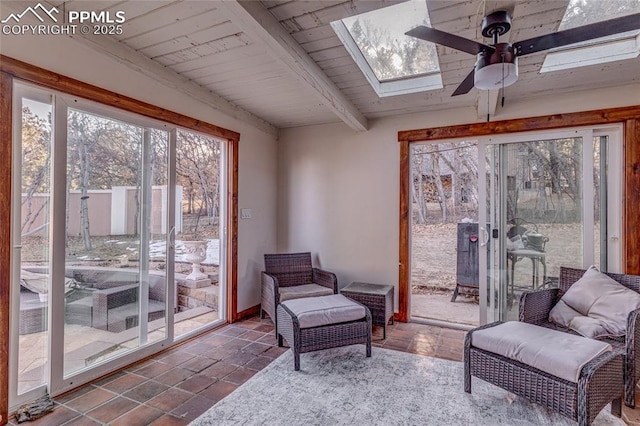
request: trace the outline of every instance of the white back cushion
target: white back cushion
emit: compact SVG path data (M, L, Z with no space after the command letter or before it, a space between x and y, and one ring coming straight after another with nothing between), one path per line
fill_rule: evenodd
M630 312L640 308L640 294L627 288L601 272L594 265L587 270L583 276L570 287L550 313L550 320L573 330L584 336L594 338L606 336L622 336L626 334L627 320Z

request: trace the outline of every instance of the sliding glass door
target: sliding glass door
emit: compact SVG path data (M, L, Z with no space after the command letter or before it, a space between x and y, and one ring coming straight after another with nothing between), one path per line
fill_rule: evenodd
M481 323L496 320L518 320L518 299L523 291L557 286L560 266L586 268L595 264L603 270L619 272L620 264L619 230L620 226L620 147L619 140L620 128L608 129L585 129L561 132L489 138L480 142L479 161L486 170L479 177L480 206L479 213L481 246L480 257Z
M12 407L45 393L57 394L150 355L198 331L224 321L224 261L225 185L226 141L173 127L161 122L26 85L16 83L14 100L13 213L12 231L13 247L10 375Z
M479 322L478 286L478 186L477 139L419 144L412 144L410 151L411 179L411 204L410 227L411 254L410 309L411 319L417 321L444 322L462 327L477 326Z
M224 226L226 220L223 190L225 186L224 173L224 165L226 161L226 145L216 138L198 133L179 129L176 134L176 197L180 200L181 208L180 221L176 222L175 235L176 254L174 264L177 294L174 322L174 332L176 336L185 336L203 326L224 318L224 307L222 301L224 294L225 270L219 266L224 264Z
M67 376L146 344L165 339L167 280L166 274L154 274L150 254L150 247L155 240L166 246L167 232L162 220L168 208L167 201L155 193L167 182L167 158L161 155L168 147L168 133L158 129L143 127L120 121L83 109L67 108L66 181L65 195L66 199L65 233L59 237L65 241L65 281L64 375Z
M11 331L12 353L10 359L10 370L13 374L10 384L10 392L19 403L37 393L42 393L48 382L48 368L50 355L48 314L50 304L47 296L50 285L48 274L38 273L43 268L48 268L50 257L51 177L51 160L53 144L52 122L53 98L51 94L43 91L33 90L28 98L17 90L13 100L14 121L13 138L13 163L21 166L14 169L13 193L22 195L12 203L12 254Z

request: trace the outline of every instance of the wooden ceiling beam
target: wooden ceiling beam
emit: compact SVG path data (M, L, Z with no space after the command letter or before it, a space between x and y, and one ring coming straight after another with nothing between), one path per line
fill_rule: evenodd
M104 36L82 35L80 36L71 36L75 40L109 56L132 69L168 87L178 90L224 114L250 125L270 135L277 136L279 130L276 126L228 101L222 97L199 85L192 82L187 78L140 53L109 37Z
M490 121L491 117L495 115L498 103L499 98L500 90L481 90L477 89L477 104L476 108L478 113L478 118L483 119Z
M301 83L313 90L317 95L319 100L349 126L356 131L366 131L368 127L367 119L346 97L317 64L296 41L282 26L279 22L260 2L250 1L227 1L218 3L220 7L226 9L234 23L256 42L261 42L282 65L288 71Z

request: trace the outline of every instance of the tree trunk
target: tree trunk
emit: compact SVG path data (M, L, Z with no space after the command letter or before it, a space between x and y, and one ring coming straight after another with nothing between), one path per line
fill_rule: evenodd
M90 161L87 142L83 140L80 147L80 189L81 193L80 202L81 230L81 234L84 247L85 250L92 250L90 231L90 228L88 206L88 201L89 197L88 192L88 188L90 172Z
M439 154L435 153L431 153L432 163L432 174L438 193L439 199L439 203L441 208L442 216L442 222L445 223L448 221L448 215L447 202L445 193L440 173L439 160Z
M415 180L411 186L412 190L413 201L417 204L418 208L418 224L426 224L427 210L424 198L424 192L422 180L422 176L420 175L416 184ZM416 185L418 189L416 191Z
M414 150L414 155L411 156L412 170L413 170L411 187L413 200L416 203L418 212L418 224L426 224L428 215L428 210L425 197L424 188L423 160L421 155Z
M37 219L44 206L46 205L47 201L43 203L33 217L32 204L33 197L39 187L43 182L48 171L48 167L41 167L38 171L26 193L26 197L22 201L22 205L26 205L27 209L21 228L21 232L25 232L30 230L30 227ZM46 164L50 164L48 158ZM48 219L44 220L48 222Z
M142 191L141 180L142 180L140 168L137 169L136 176L136 188L134 194L135 207L134 216L134 235L138 235L139 233L140 214L141 202L140 197L141 199L141 189Z
M68 237L68 235L70 212L69 206L70 202L70 195L72 179L76 169L74 161L70 161L66 182L66 204L65 227L65 233ZM65 246L68 250L69 246L69 239L65 237Z

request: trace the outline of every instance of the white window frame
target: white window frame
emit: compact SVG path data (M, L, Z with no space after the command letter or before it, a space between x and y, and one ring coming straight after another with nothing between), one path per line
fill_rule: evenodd
M637 58L640 54L640 31L634 31L630 33L624 33L613 38L609 37L606 41L593 42L578 46L559 48L549 51L546 56L540 71L542 73L557 71L624 60Z
M396 79L391 80L379 81L368 62L365 58L343 22L340 20L331 22L332 27L340 40L352 58L358 66L371 86L379 97L386 97L441 89L444 88L440 71L435 71L423 74Z
M65 333L64 296L62 292L49 292L48 303L48 359L44 384L18 395L19 331L17 325L10 328L9 369L9 388L10 412L24 403L48 393L54 396L60 394L124 367L226 322L227 302L226 296L227 286L227 252L228 160L228 141L222 138L200 133L207 137L218 139L222 150L220 165L221 190L220 195L220 274L219 278L220 294L217 320L197 328L176 338L174 331L174 316L175 286L167 285L167 296L165 304L166 333L163 339L145 345L143 339L140 345L114 358L99 362L64 376L64 337ZM47 89L17 79L14 80L12 130L14 164L21 164L21 146L22 98L26 97L31 99L51 96L52 113L51 202L50 210L52 227L49 251L50 276L49 285L53 280L64 281L65 265L66 215L54 212L66 212L66 179L60 177L67 166L67 131L68 109L72 108L148 129L158 129L169 133L169 145L168 186L175 189L176 181L176 129L194 133L198 132L85 99ZM174 281L175 229L173 225L176 216L174 208L169 208L166 216L167 242L167 283ZM19 254L12 259L10 316L12 324L18 324L20 303L19 292L13 291L20 272L20 258ZM12 176L13 194L21 194L21 167L15 167ZM12 231L14 253L21 249L15 242L19 240L19 228L12 224L12 228L18 231ZM13 218L21 217L20 205L11 199ZM175 205L175 191L170 189L167 199L169 207Z

